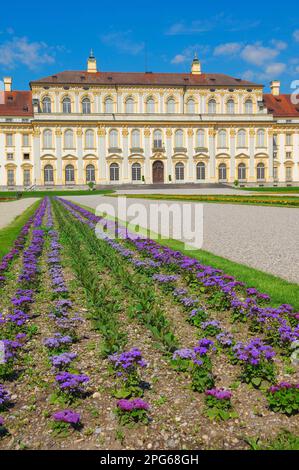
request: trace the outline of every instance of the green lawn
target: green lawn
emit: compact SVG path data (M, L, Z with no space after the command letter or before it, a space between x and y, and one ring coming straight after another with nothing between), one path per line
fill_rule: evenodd
M37 201L34 203L21 214L14 219L12 223L5 227L0 230L0 259L6 254L7 254L13 245L15 240L19 234L23 226L33 214L40 203L40 201Z
M16 191L12 192L8 191L4 191L0 192L0 197L7 197L16 198L17 194L21 193L23 198L34 197L39 197L41 198L47 196L79 196L83 195L106 194L110 194L114 192L113 190L96 190L92 191L88 190L48 190L40 191L30 191L18 192Z
M275 276L241 264L237 263L203 250L195 249L186 249L184 243L180 241L171 239L159 239L158 242L162 245L168 246L173 249L180 251L186 255L197 259L205 265L209 265L217 269L220 269L227 274L234 276L239 281L244 282L247 287L256 287L260 292L268 294L271 298L271 306L278 306L285 303L293 305L294 308L299 311L299 291L298 284L292 283ZM95 214L95 209L85 205L81 204L76 201L77 204ZM128 230L133 230L133 226L127 223ZM157 236L153 233L148 236ZM140 229L140 233L145 232ZM120 223L125 224L121 220Z
M244 188L236 188L245 191L265 192L278 193L299 193L299 187L293 187L287 186L285 187L260 187L248 188L250 187Z
M187 202L221 203L222 204L239 204L265 206L299 208L299 197L283 196L259 195L255 196L249 195L201 195L169 194L126 194L125 196L129 198L144 199L161 200L165 201L169 200ZM113 194L114 197L123 197L123 195Z

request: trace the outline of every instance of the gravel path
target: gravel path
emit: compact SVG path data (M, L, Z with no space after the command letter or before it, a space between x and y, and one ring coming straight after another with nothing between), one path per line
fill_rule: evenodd
M0 229L10 224L17 216L21 214L36 201L39 199L37 198L26 198L15 201L7 202L0 202Z
M197 244L200 248L226 258L275 275L292 282L299 283L299 209L289 208L222 204L210 204L188 203L174 201L170 202L162 201L166 205L174 204L180 207L186 205L194 209L195 205L203 207L203 245ZM118 202L117 198L97 196L71 196L66 198L94 208L101 204L111 204L111 210L116 207ZM139 225L146 226L146 218L150 208L159 203L159 201L134 199L127 199L127 206L133 209L132 204L142 205L146 210ZM166 226L164 221L159 231L164 235ZM174 238L186 241L184 235L176 236ZM118 216L124 221L124 211ZM177 223L171 226L177 228ZM110 207L106 207L107 213Z

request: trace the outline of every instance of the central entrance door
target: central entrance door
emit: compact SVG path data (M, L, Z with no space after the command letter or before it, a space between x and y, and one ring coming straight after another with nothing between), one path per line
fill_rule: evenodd
M162 161L155 161L152 168L153 170L153 183L164 183L164 165Z

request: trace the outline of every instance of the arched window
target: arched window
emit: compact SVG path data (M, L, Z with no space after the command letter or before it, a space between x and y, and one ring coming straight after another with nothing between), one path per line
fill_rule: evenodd
M90 129L91 130L87 130L85 134L85 147L89 149L93 149L94 147L94 131Z
M75 179L74 168L74 166L70 164L68 164L65 168L65 182L68 183L74 183Z
M48 129L43 131L43 146L45 149L49 149L52 148L52 131Z
M234 114L235 112L235 104L233 100L231 99L230 98L227 102L226 106L227 110L227 114Z
M158 149L162 148L162 132L159 130L155 130L154 133L154 148L158 148Z
M287 166L285 170L286 174L286 181L292 181L292 167Z
M155 102L153 98L151 97L147 99L146 104L146 112L149 113L154 113L155 111Z
M246 165L244 163L240 163L238 166L238 180L246 180Z
M175 166L175 177L177 181L180 181L184 180L184 164L182 162L178 162Z
M66 130L64 136L64 146L66 149L70 149L74 148L73 137L73 131L71 130Z
M112 148L118 148L118 131L115 129L111 129L109 135L109 147Z
M265 178L265 165L263 163L259 163L257 166L257 180L264 180Z
M23 184L25 187L29 187L31 184L31 173L30 169L24 169L23 172Z
M63 113L66 114L67 114L71 113L71 99L69 97L65 97L63 100L62 105L63 103Z
M246 131L243 129L242 129L238 131L237 138L237 146L240 147L246 147Z
M259 129L257 133L257 146L260 147L264 147L265 145L265 131L263 129Z
M208 113L211 114L215 114L216 112L216 101L215 99L211 99L210 101L209 99L208 106Z
M220 164L218 170L218 174L219 180L226 180L227 178L227 168L225 163L221 163L223 164Z
M44 99L43 97L42 104L42 112L45 113L51 113L51 99L49 97L45 97Z
M249 100L246 100L245 105L245 113L248 114L252 114L253 112L253 103L251 99L247 99Z
M15 170L13 169L8 169L7 172L7 185L10 186L14 186L15 184Z
M205 147L205 131L202 129L198 129L196 135L196 147L202 148Z
M167 101L167 113L175 113L175 102L174 98L169 98Z
M128 97L125 103L125 112L128 113L134 113L134 102L133 98L130 97L129 99Z
M187 113L190 114L194 114L195 112L195 103L194 99L190 98L189 100L188 98L187 105Z
M88 98L84 98L82 101L82 113L85 114L90 114L91 112L91 106L90 99Z
M202 162L198 162L196 166L196 176L198 180L205 180L205 163Z
M132 181L141 181L141 165L138 163L134 163L132 166Z
M135 148L140 148L140 131L138 129L134 129L132 132L132 147Z
M182 148L184 143L183 140L183 130L181 129L179 129L175 131L175 147L178 148Z
M110 181L119 181L119 165L116 163L112 163L110 166Z
M49 165L49 164L44 167L44 183L47 184L53 184L54 182L54 173L52 165Z
M113 102L112 98L109 97L105 99L104 108L105 106L105 113L113 113L114 111Z
M227 134L226 130L220 130L218 136L218 147L221 148L226 148L227 146Z
M95 182L95 169L94 165L90 164L89 163L86 167L86 183L93 182Z

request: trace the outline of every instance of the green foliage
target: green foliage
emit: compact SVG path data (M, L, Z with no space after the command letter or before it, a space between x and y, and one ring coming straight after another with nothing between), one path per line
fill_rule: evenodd
M290 388L283 388L275 392L268 391L267 396L269 407L272 411L277 412L283 413L289 416L299 413L299 389L294 387Z

